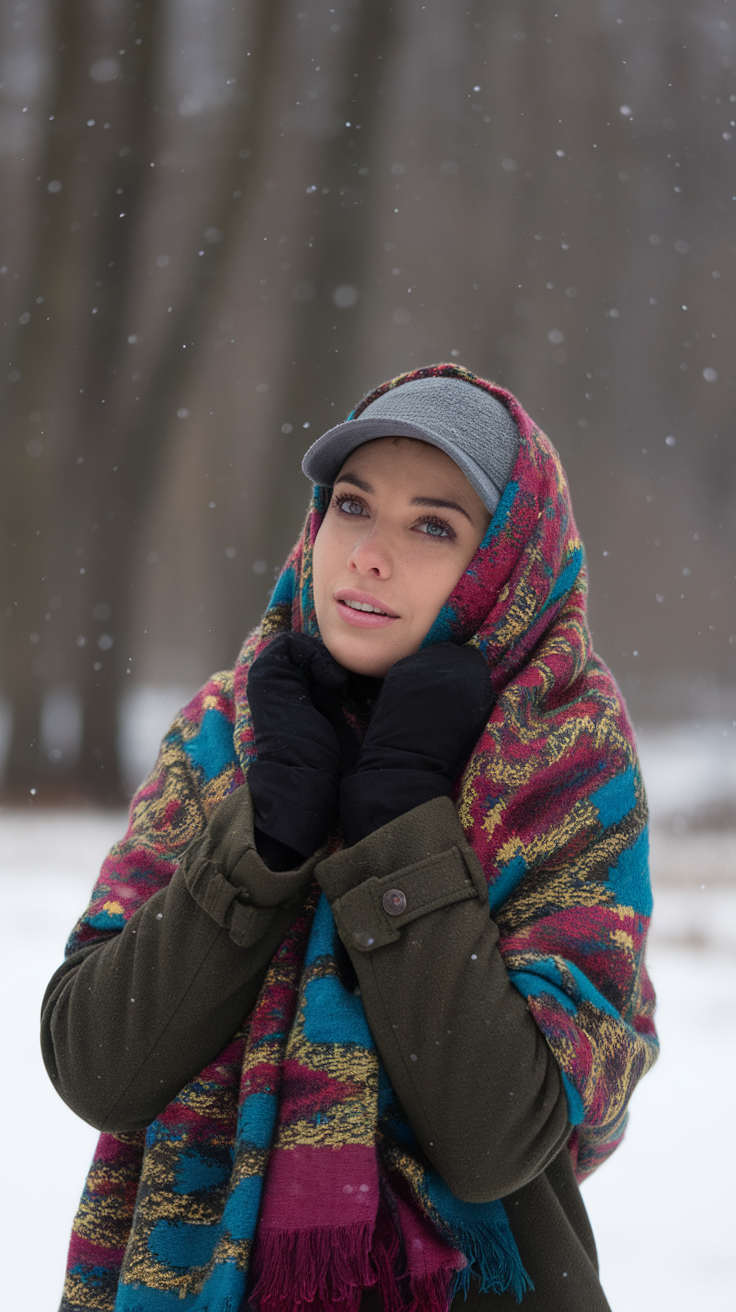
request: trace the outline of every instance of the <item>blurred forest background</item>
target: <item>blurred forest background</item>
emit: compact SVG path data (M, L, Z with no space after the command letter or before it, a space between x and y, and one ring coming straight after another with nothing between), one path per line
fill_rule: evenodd
M299 528L309 494L299 463L308 443L381 380L418 365L452 359L511 388L561 451L588 554L594 641L620 682L637 723L646 725L703 716L731 721L736 700L736 441L733 318L736 265L736 4L727 0L425 0L8 0L0 12L0 287L3 297L0 476L2 754L6 797L118 802L128 785L121 764L121 722L157 688L184 695L234 659Z

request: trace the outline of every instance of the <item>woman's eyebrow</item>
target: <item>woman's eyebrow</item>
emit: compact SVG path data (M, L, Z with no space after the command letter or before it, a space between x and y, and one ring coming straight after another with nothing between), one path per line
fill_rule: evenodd
M371 494L375 491L370 484L352 472L347 471L339 476L335 481L335 485L342 482L348 482L356 486L367 493Z
M464 516L475 527L471 518L467 511L460 505L453 501L435 498L421 497L414 497L410 504L430 508L443 508L456 510Z

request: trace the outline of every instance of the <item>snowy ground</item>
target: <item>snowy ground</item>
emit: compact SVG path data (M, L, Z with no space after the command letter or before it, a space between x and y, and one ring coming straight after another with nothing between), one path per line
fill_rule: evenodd
M732 1182L736 1175L736 1139L731 1131L736 1068L736 825L730 814L736 792L736 736L731 727L711 725L642 736L642 756L653 812L652 859L656 898L649 966L658 991L662 1057L634 1096L629 1133L615 1157L583 1189L598 1242L603 1281L614 1312L689 1312L700 1306L711 1312L732 1312L736 1302L736 1247L733 1242ZM4 1056L4 1077L0 1084L0 1113L5 1132L0 1240L3 1250L3 1307L10 1312L54 1312L58 1305L68 1232L97 1135L72 1115L55 1095L43 1069L37 1043L38 1014L45 983L62 958L64 939L85 903L102 856L125 825L121 814L0 812L0 904L3 929L0 1048Z

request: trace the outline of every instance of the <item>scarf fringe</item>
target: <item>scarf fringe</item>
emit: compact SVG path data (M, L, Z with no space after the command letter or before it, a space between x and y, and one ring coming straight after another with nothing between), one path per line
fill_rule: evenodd
M448 1312L455 1289L454 1277L458 1274L455 1267L449 1270L445 1267L430 1274L425 1274L410 1281L410 1301L407 1312Z
M467 1265L455 1273L451 1297L462 1291L467 1298L470 1287L471 1276L478 1277L481 1293L492 1292L499 1295L509 1289L514 1295L516 1302L520 1303L525 1293L534 1291L534 1285L523 1265L517 1246L505 1215L502 1234L493 1226L480 1224L473 1227L453 1227L454 1240L467 1258Z
M379 1222L374 1235L374 1225L373 1221L363 1226L323 1227L300 1231L268 1231L259 1233L256 1251L257 1277L249 1299L251 1306L262 1312L358 1312L364 1289L378 1284L386 1312L401 1312L402 1304L397 1285L396 1264L399 1254L398 1238L390 1222ZM436 1312L445 1312L446 1305Z
M380 1291L384 1312L403 1312L404 1304L397 1275L399 1269L401 1254L401 1246L396 1227L382 1201L379 1205L370 1257L375 1274L374 1281Z

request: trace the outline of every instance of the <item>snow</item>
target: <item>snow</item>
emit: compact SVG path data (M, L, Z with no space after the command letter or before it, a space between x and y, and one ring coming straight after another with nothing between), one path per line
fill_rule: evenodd
M736 1248L733 1241L733 1182L736 1165L736 1144L732 1131L734 1082L736 1078L736 957L730 952L672 947L654 941L649 951L649 966L658 994L657 1024L662 1046L659 1061L634 1094L627 1137L614 1156L582 1189L596 1238L603 1284L614 1312L691 1312L695 1308L708 1308L708 1312L733 1312L736 1287ZM712 1127L712 1138L705 1134L706 1123Z
M612 1159L583 1188L597 1240L603 1282L614 1312L688 1312L705 1305L712 1312L732 1312L736 1287L736 1248L733 1243L732 1181L736 1175L736 1138L731 1132L736 1066L736 834L729 829L672 833L671 816L682 813L689 822L697 809L734 796L734 735L713 726L703 733L686 726L641 740L642 754L653 816L652 862L656 904L648 963L659 997L657 1020L663 1047L660 1060L635 1093L626 1140ZM58 1099L44 1071L38 1045L38 1017L45 984L62 959L65 938L85 905L103 855L126 826L123 813L29 811L0 811L0 911L4 932L0 987L5 1003L0 1021L0 1045L6 1059L0 1106L5 1131L1 1233L4 1252L4 1306L13 1312L52 1312L58 1306L69 1231L97 1135ZM714 1128L712 1141L704 1132L706 1123Z
M0 1122L5 1128L0 1226L4 1280L3 1305L11 1312L52 1312L59 1304L70 1227L97 1137L96 1132L72 1114L57 1096L45 1072L38 1044L38 1018L46 983L63 958L64 940L87 902L102 856L124 829L123 815L15 813L0 815L0 902L4 941L0 971L0 995L5 1000L0 1019L0 1049L4 1055L4 1075L0 1089Z

